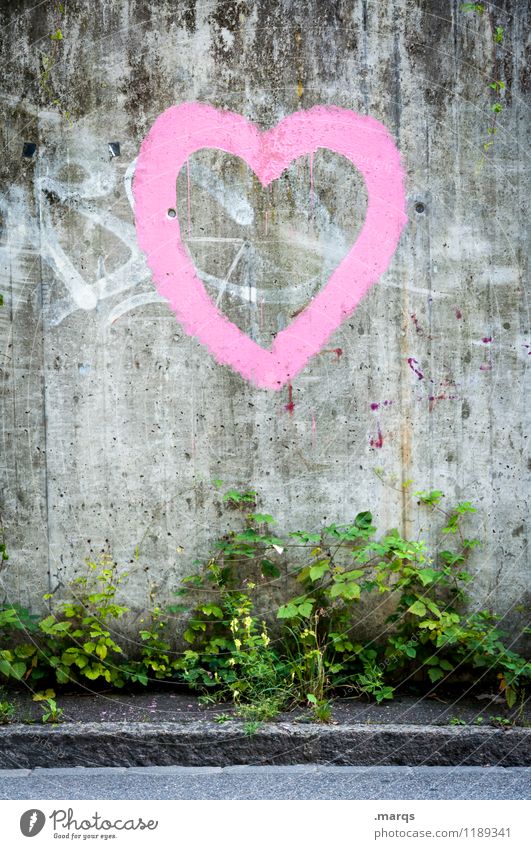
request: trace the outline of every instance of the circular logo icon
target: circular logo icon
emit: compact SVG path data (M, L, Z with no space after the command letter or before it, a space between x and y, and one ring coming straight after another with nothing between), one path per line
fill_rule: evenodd
M46 816L41 810L35 809L29 809L23 813L20 819L20 829L23 835L27 837L32 837L40 833L46 822Z

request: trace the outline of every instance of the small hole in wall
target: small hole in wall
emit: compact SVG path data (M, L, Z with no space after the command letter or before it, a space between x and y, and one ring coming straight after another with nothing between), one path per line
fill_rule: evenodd
M25 142L23 145L22 155L26 158L32 158L36 150L36 143Z
M176 217L177 213L175 208L169 208L167 212L167 216L172 219Z
M108 147L111 158L117 157L121 155L120 148L120 143L116 142L109 142Z
M415 204L415 211L419 214L421 214L425 212L425 204L421 202L419 202Z

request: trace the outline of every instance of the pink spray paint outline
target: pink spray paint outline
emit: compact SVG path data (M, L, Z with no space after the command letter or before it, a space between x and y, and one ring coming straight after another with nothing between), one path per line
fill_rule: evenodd
M166 109L156 120L141 146L134 177L135 221L139 245L146 255L158 292L166 299L185 331L205 345L219 363L228 365L258 387L279 390L303 369L311 357L319 352L330 336L355 309L367 291L388 268L406 222L404 180L399 151L387 129L378 120L338 107L318 106L289 115L275 127L263 133L241 115L198 103L186 103ZM347 158L364 176L368 197L366 218L356 242L320 291L294 320L276 336L270 349L265 349L252 340L220 312L209 296L181 239L178 217L169 218L167 210L175 208L177 176L192 154L203 148L220 149L243 159L266 188L298 157L313 155L318 148L326 148Z

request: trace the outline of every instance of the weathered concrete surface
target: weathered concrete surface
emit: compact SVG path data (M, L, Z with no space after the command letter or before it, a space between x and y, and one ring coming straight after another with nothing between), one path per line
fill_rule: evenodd
M92 799L270 799L486 799L529 799L530 769L514 767L490 768L468 767L333 767L307 764L298 766L264 767L203 767L57 768L29 770L0 770L0 798L9 799Z
M530 766L531 728L513 728L507 731L493 728L436 727L413 725L346 725L307 727L287 722L264 724L252 735L245 734L239 723L228 722L221 725L200 721L183 724L167 722L153 723L72 723L53 727L13 725L0 729L0 768L28 768L58 766L161 766L165 765L210 766L316 763L346 765Z
M130 562L139 543L142 557L134 565L129 599L144 606L149 582L165 593L226 524L210 482L255 486L283 527L316 527L324 520L347 520L359 509L372 509L381 528L399 526L411 533L428 524L400 485L411 478L415 488L435 487L478 503L477 531L487 542L473 560L475 601L505 613L518 639L526 616L521 607L528 589L524 382L530 352L524 289L526 206L526 2L504 0L483 16L462 13L459 2L404 0L379 5L364 0L259 2L169 1L65 2L65 13L28 1L1 3L3 91L1 261L5 306L0 311L2 360L2 518L12 559L2 573L5 594L12 600L37 607L42 593L71 575L84 556L108 546L120 562ZM130 189L139 146L156 117L170 105L192 99L235 110L266 129L297 109L329 103L374 116L393 133L405 166L409 220L389 270L293 384L293 411L286 411L287 394L255 389L188 337L156 293L134 231ZM177 212L207 289L234 322L265 345L317 291L358 234L368 201L358 174L340 157L322 150L314 158L311 193L308 160L297 161L267 195L244 165L219 152L205 151L190 161L190 205L185 173L177 181ZM482 153L496 98L503 103L493 147ZM383 485L373 473L374 466L395 477L396 489ZM494 79L506 83L499 99L488 86ZM24 141L38 145L33 157L21 156ZM493 42L494 26L504 27L503 44ZM51 66L50 78L39 81L43 63ZM120 155L111 157L108 142L120 143ZM257 287L257 300L249 302L249 286ZM63 40L49 38L60 27Z

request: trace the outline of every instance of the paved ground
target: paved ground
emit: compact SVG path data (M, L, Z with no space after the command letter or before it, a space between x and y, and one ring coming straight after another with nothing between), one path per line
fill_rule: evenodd
M531 795L531 768L467 767L333 767L307 765L302 766L270 767L189 768L183 767L37 769L33 770L0 770L0 799L331 799L529 799Z

